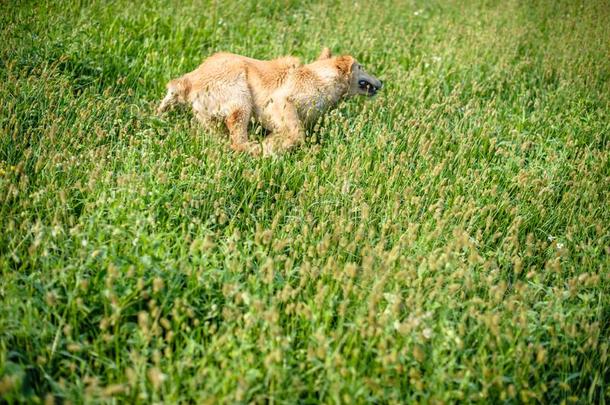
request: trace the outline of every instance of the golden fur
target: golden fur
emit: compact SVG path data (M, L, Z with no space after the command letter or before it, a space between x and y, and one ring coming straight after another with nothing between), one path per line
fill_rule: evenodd
M358 94L373 95L382 87L381 81L366 73L352 56L333 57L328 48L324 48L318 59L312 63L304 65L296 57L284 57L268 61L263 61L228 53L216 53L203 62L197 69L169 82L167 86L168 92L158 108L159 114L178 103L187 103L191 105L194 113L201 122L207 125L214 122L222 122L227 126L232 150L248 152L253 155L274 155L290 149L302 143L304 139L304 126L337 103L341 98ZM252 116L271 132L261 145L248 140L248 124Z

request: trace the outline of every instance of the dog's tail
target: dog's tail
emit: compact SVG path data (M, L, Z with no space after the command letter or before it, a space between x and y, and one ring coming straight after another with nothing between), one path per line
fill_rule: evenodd
M192 86L190 80L184 76L180 78L170 81L167 85L167 93L165 97L161 102L157 110L157 113L160 114L168 109L173 107L177 104L186 102Z

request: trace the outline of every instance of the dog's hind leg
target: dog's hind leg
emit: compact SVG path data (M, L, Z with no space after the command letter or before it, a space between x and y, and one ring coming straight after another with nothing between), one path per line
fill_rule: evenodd
M255 142L248 141L248 135L247 131L251 113L250 108L245 106L236 108L224 119L229 132L229 136L231 144L231 149L240 152L246 152L255 156L261 154L262 150L261 146Z
M273 125L273 133L263 142L263 152L264 156L273 156L287 151L302 144L305 138L304 131L301 125L297 110L293 103L285 99L283 100L275 101L269 105L265 115L271 118Z

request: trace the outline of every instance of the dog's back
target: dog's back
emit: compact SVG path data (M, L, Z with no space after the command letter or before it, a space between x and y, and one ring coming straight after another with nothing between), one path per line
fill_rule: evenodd
M230 53L220 52L209 57L196 69L176 79L171 80L167 85L167 94L158 109L159 114L178 103L192 103L200 92L216 88L221 89L225 87L231 87L241 80L248 81L255 98L266 98L275 89L281 86L285 81L290 71L302 65L298 58L287 56L268 61L264 61Z

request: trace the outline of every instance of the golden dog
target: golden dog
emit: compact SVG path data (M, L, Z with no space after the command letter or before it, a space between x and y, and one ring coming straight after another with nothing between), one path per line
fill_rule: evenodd
M228 53L216 53L203 62L197 69L169 82L167 94L158 108L158 114L179 103L189 103L198 119L205 125L221 122L227 126L232 150L248 152L253 155L275 155L300 145L304 139L304 127L313 121L343 98L355 95L374 95L382 86L382 82L364 71L361 66L353 57L348 55L333 57L329 49L325 47L315 62L304 65L296 57L284 57L269 61L263 61ZM260 144L248 140L248 125L252 116L272 133Z

